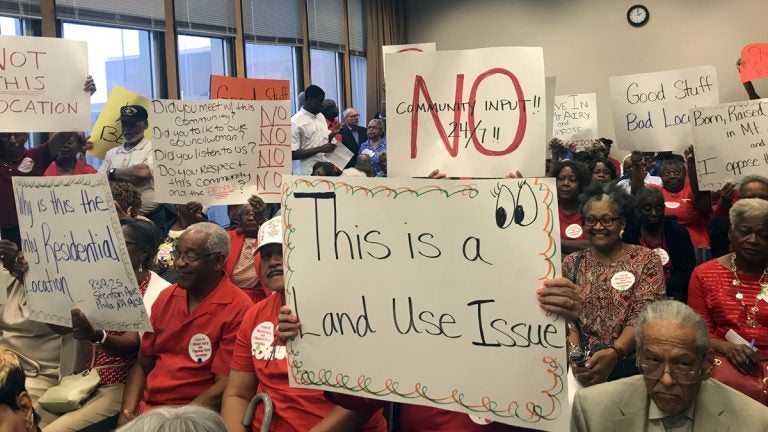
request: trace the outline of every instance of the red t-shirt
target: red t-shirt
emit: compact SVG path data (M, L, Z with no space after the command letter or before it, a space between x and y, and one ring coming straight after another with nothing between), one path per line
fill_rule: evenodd
M145 390L140 406L140 413L157 406L170 405L186 405L214 384L216 376L227 376L238 329L245 313L252 304L247 295L224 276L216 288L189 314L187 303L187 292L175 284L162 291L152 307L151 322L154 331L144 334L141 343L141 355L156 358L155 366L147 377Z
M93 174L97 173L97 170L88 164L76 159L75 165L71 174L72 175L89 174ZM46 176L60 176L63 174L58 166L55 161L49 164L43 175Z
M274 410L270 426L270 432L283 432L308 431L328 414L336 405L326 399L323 391L289 387L286 347L277 340L276 332L279 310L283 303L283 296L279 293L274 293L263 301L253 306L246 314L236 340L231 366L235 371L254 373L258 381L257 393L266 393L272 398ZM386 432L386 425L381 413L377 412L365 426L364 431ZM264 405L260 404L254 416L252 430L259 430L264 416Z
M567 213L563 208L559 208L559 215L560 233L561 239L568 240L582 240L587 239L586 229L583 229L580 211L576 211L572 213Z
M698 212L695 206L695 199L687 178L686 179L683 188L678 192L674 193L668 191L662 187L659 188L664 196L665 204L665 216L673 216L677 218L677 223L685 227L689 232L693 245L698 248L708 248L710 244L709 237L708 220L708 216Z
M16 210L16 205L12 182L12 176L42 176L48 166L55 158L49 154L48 142L40 146L25 150L22 154L18 161L8 164L4 162L0 166L0 195L3 201L0 207L0 225L18 225L18 220Z

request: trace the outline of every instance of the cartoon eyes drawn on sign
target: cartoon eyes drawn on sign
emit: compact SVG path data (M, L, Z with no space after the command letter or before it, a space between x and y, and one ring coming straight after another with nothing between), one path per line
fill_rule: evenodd
M539 210L536 195L531 187L525 179L518 183L516 192L513 192L514 186L511 188L498 182L496 186L491 192L491 195L496 197L496 205L495 214L496 224L499 228L504 229L508 228L513 223L523 227L531 225L536 221Z

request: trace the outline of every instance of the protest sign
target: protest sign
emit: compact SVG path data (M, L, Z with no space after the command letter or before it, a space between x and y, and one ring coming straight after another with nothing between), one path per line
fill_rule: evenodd
M257 79L234 77L211 75L210 84L210 91L211 99L230 99L253 100L290 100L290 80L268 79Z
M743 83L756 79L768 77L768 43L754 43L745 46L741 52L741 63L739 69L741 81Z
M449 181L407 179L341 178L336 179L291 177L284 183L283 201L286 303L294 309L303 325L300 334L287 348L290 385L457 411L494 421L546 430L566 430L570 412L565 381L565 324L561 318L547 315L538 307L536 292L544 279L560 275L559 232L553 179ZM265 334L259 326L254 332L257 359L271 354L271 339L255 340ZM286 356L285 347L277 347L276 359Z
M645 151L674 151L680 154L692 143L692 137L688 110L698 106L713 106L719 103L716 69L710 65L690 68L642 74L611 77L609 83L612 105L612 110L616 139L623 149Z
M546 100L547 111L546 134L546 143L550 142L552 138L554 109L554 100L556 92L556 76L545 76ZM552 157L548 148L547 157Z
M196 200L204 205L243 204L251 195L258 194L266 202L278 202L283 176L291 172L290 126L290 104L289 100L275 101L213 100L205 101L156 100L151 101L150 114L153 146L155 191L158 202L183 203Z
M122 128L119 121L120 113L120 108L127 105L140 105L149 110L149 100L139 94L118 85L114 85L106 102L90 133L90 140L93 144L93 148L87 152L89 155L103 159L108 151L113 148L122 145ZM145 132L145 137L149 138L151 133L148 128Z
M542 48L518 48L508 47L426 53L416 55L388 54L387 87L387 141L398 143L388 149L389 171L392 177L412 177L423 176L437 168L451 176L500 177L510 171L525 166L526 174L531 176L544 175L546 126L545 83Z
M588 94L580 94L560 95L555 97L553 119L554 124L552 134L553 138L559 138L565 145L580 148L590 147L594 139L598 138L596 98L595 92Z
M718 190L727 182L737 183L745 176L754 174L765 175L768 171L768 99L732 103L711 107L695 108L690 110L691 126L693 131L698 181L700 190Z
M90 95L82 89L88 73L87 44L83 42L54 38L32 37L0 36L0 72L0 132L46 132L84 130L90 129Z
M71 308L83 310L94 328L112 331L152 331L130 260L108 182L104 175L85 175L50 177L13 177L13 185L22 239L21 249L30 266L24 280L31 320L71 327Z
M436 52L436 45L435 41L430 43L409 44L395 45L388 45L382 46L382 69L385 73L385 80L386 78L386 60L387 54L402 53L411 53Z

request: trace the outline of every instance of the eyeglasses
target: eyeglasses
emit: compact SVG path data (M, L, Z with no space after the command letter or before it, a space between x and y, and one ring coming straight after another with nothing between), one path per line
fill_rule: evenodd
M588 227L593 227L599 222L603 227L608 228L612 227L615 221L621 220L623 217L618 217L602 216L599 218L592 216L588 216L583 219L583 224Z
M649 379L656 380L661 379L665 373L668 373L673 380L681 384L691 384L697 382L702 371L701 366L697 367L695 365L677 364L667 368L664 363L656 360L647 360L639 366L642 371L643 376Z
M193 263L198 261L206 257L217 255L217 253L211 253L202 255L198 255L192 252L179 253L176 249L170 253L174 260L181 259L188 263Z

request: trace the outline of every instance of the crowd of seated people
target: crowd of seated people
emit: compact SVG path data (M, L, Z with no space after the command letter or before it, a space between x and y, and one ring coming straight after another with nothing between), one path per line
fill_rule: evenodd
M92 326L83 310L72 309L72 327L51 326L31 320L23 283L30 264L19 251L20 235L11 185L11 176L95 174L96 170L79 157L88 147L87 138L77 133L53 133L44 145L27 150L25 133L0 133L0 157L11 175L2 177L3 230L0 250L8 301L0 307L0 430L74 431L79 430L160 430L162 423L178 430L258 430L270 415L272 431L386 431L512 431L521 429L501 424L481 425L463 414L415 405L401 405L395 411L388 403L289 387L285 342L296 335L302 323L284 303L282 223L274 208L257 196L232 209L229 228L208 221L201 204L171 205L154 201L152 142L144 137L149 115L141 106L127 105L118 112L125 142L109 152L100 172L109 178L131 263L154 332L109 332ZM754 174L714 192L699 190L693 148L681 154L631 152L621 163L610 156L612 141L602 137L580 152L555 139L550 145L549 176L554 178L559 212L563 277L544 282L538 297L543 310L562 316L568 323L568 351L573 360L569 368L579 387L573 417L575 430L603 430L591 412L607 414L617 392L640 391L648 418L626 420L658 424L665 429L667 417L698 424L700 412L713 397L738 404L746 421L765 421L768 402L768 220L768 178ZM340 110L317 85L305 89L300 111L292 117L292 151L301 175L387 177L386 114L380 113L362 128L355 108ZM50 411L39 400L65 376L90 368L97 369L101 384L80 408L64 412ZM270 394L275 408L271 414L260 404L249 427L242 424L251 398L258 393ZM344 145L353 156L338 167L327 155ZM189 345L194 339L207 347L194 359ZM255 351L252 339L256 333L268 335ZM736 333L749 343L735 343L728 333ZM88 77L83 90L93 93L95 85ZM437 169L429 176L438 180L446 176ZM659 325L660 321L679 329L674 333ZM706 382L712 376L723 384ZM180 405L198 408L172 410Z

